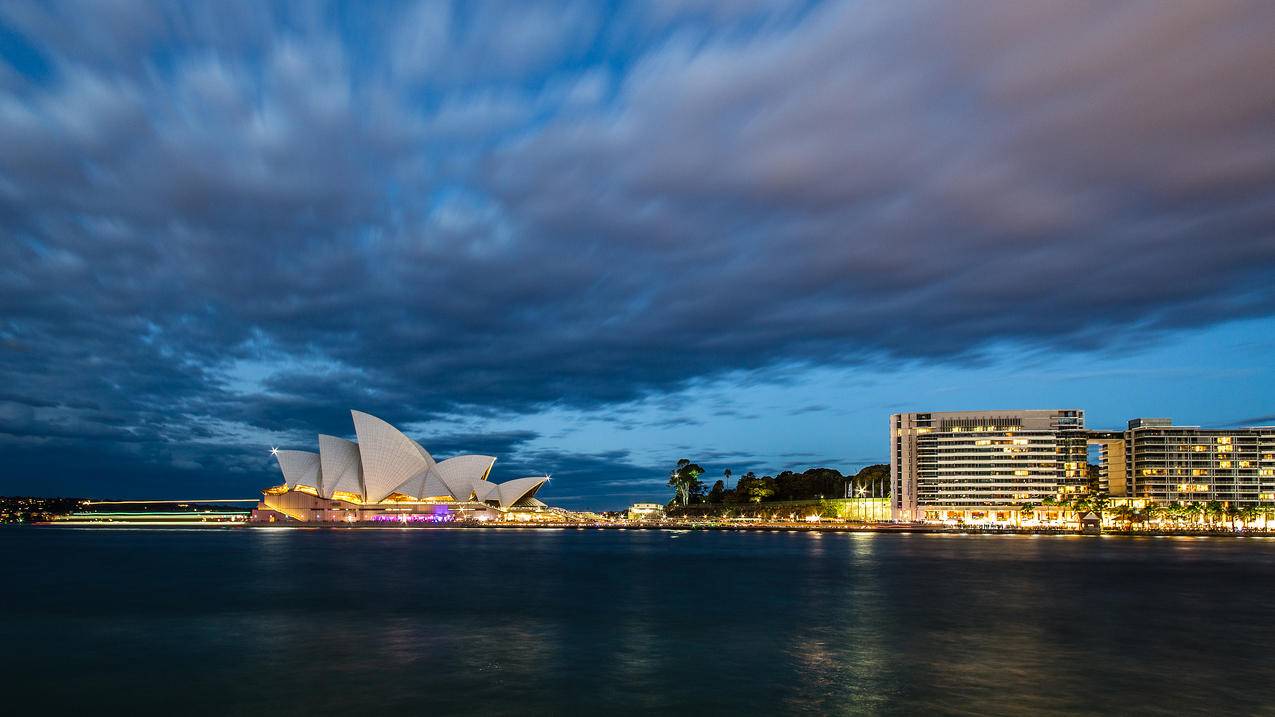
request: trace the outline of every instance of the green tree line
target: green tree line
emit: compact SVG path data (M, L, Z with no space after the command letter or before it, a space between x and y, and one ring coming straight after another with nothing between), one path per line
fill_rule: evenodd
M723 478L716 480L710 487L701 478L705 472L703 466L683 457L669 475L668 486L675 491L670 505L756 503L864 496L889 497L889 466L881 464L867 466L854 475L845 475L835 469L823 467L810 468L802 472L784 471L774 476L766 475L758 476L751 470L740 476L733 486L726 487L733 475L732 468L723 469Z

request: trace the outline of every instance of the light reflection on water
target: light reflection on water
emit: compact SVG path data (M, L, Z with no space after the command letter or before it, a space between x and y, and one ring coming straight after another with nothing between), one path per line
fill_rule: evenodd
M459 714L595 713L794 714L1168 714L1265 711L1275 697L1270 681L1275 629L1266 611L1275 568L1275 542L1263 540L851 534L783 532L412 531L15 529L0 532L0 562L9 572L0 624L9 646L3 673L50 712L106 711L208 713L398 712Z

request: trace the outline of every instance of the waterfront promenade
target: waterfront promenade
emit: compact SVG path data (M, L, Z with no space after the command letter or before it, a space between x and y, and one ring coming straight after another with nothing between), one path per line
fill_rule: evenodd
M1100 533L1085 533L1075 527L958 526L918 523L860 523L792 521L757 522L697 521L575 521L554 523L505 521L500 522L400 523L375 522L262 524L222 519L203 521L163 522L150 520L136 521L117 519L106 521L56 521L36 523L37 526L98 529L174 528L211 529L372 531L381 530L547 530L771 532L1004 535L1071 535L1131 537L1138 536L1235 537L1275 537L1275 529L1218 526L1193 528L1184 526L1148 529L1103 528Z

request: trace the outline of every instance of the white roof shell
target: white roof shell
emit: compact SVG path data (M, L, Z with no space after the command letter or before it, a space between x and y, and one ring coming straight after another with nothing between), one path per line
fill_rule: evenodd
M487 480L496 457L481 455L462 455L438 462L420 445L383 420L361 411L351 411L358 443L328 435L319 435L319 453L285 450L277 451L276 456L288 488L304 485L315 487L321 497L331 498L337 490L357 494L367 503L379 503L394 492L418 499L445 496L458 501L474 500L497 503L503 508L519 505L545 505L533 497L548 480L547 476L526 477L499 484Z
M322 485L318 486L320 497L331 498L335 491L344 491L364 496L364 491L359 446L354 442L328 435L318 435L323 479Z
M351 411L357 436L362 463L365 490L364 499L368 502L379 502L416 475L434 466L434 460L423 448L388 423L372 415L357 411Z
M533 500L537 491L550 479L546 476L520 478L498 484L500 507L507 508L519 503Z
M298 485L304 485L319 489L321 484L320 467L320 455L317 453L293 450L276 450L275 456L285 479L285 485L289 488L293 488Z
M468 500L477 493L479 487L485 480L496 459L490 456L474 455L462 455L445 460L435 466L435 472L447 489L449 495L458 500Z

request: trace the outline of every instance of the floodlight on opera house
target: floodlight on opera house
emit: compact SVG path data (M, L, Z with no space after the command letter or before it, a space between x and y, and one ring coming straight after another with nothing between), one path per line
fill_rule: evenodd
M351 522L417 522L425 515L434 521L470 518L487 520L517 509L522 516L548 507L534 496L548 480L547 476L524 477L498 484L488 480L495 457L479 455L461 455L437 462L425 448L382 419L359 411L351 411L357 442L327 435L318 435L319 452L272 449L284 479L282 484L263 491L263 500L253 512L254 521Z

